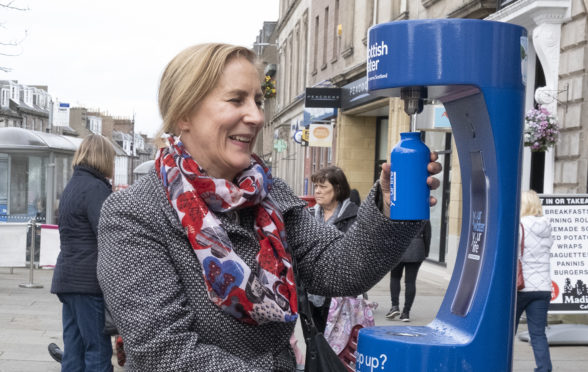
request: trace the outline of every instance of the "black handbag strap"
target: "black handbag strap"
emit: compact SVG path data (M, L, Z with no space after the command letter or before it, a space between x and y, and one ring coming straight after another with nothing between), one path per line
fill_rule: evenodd
M300 317L302 330L306 343L308 344L310 338L314 336L319 332L312 318L310 304L307 294L306 290L300 279L296 260L293 252L291 252L291 260L293 268L296 286L298 302L298 312Z

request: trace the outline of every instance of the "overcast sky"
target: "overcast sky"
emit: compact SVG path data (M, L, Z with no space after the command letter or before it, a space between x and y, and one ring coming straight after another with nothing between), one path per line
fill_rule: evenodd
M157 91L159 79L166 63L185 47L202 42L219 41L251 47L264 21L277 21L279 0L167 0L163 1L123 0L16 0L11 5L30 9L26 12L0 8L0 44L25 38L18 48L0 47L0 53L21 53L17 56L0 56L0 66L11 68L11 72L0 72L0 80L16 80L25 85L47 85L51 96L60 101L91 108L97 108L114 116L135 117L137 131L154 136L161 123L157 108ZM0 0L0 4L7 4L9 0Z

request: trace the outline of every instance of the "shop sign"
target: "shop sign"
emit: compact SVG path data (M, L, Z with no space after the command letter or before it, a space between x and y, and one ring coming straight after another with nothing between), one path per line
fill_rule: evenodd
M335 87L337 88L306 88L305 93L305 107L324 108L337 108L341 107L341 88Z
M544 215L549 218L552 228L553 245L550 251L550 274L552 282L552 296L549 311L555 313L581 313L588 314L588 195L567 194L563 195L539 195L542 202Z
M332 125L328 124L312 123L314 124L310 124L309 131L309 146L314 147L331 147L333 140L333 130Z
M341 109L346 110L371 102L381 97L373 95L368 92L368 85L367 76L365 76L348 84L343 86L342 88Z
M280 153L287 149L287 144L285 140L281 139L278 139L274 141L274 150L275 148L278 153Z

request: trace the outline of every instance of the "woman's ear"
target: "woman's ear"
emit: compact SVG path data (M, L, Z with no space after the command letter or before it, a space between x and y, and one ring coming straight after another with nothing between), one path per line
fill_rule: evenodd
M184 132L189 132L190 122L188 119L184 118L183 118L181 119L180 119L176 127L176 130L181 133Z

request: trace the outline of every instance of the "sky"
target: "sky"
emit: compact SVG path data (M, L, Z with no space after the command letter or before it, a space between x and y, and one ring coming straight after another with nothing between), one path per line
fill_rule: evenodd
M0 43L20 42L17 47L0 45L0 54L18 54L14 56L0 55L0 67L11 68L10 72L0 72L0 80L15 80L24 85L46 85L53 99L79 106L100 110L111 115L131 118L134 114L137 132L154 136L161 124L157 103L157 91L160 77L166 65L175 55L188 46L204 42L223 42L251 47L265 21L278 21L279 0L169 0L163 1L123 0L16 0L10 5L28 10L24 11L12 10L0 7ZM0 0L0 4L8 4L10 0Z

